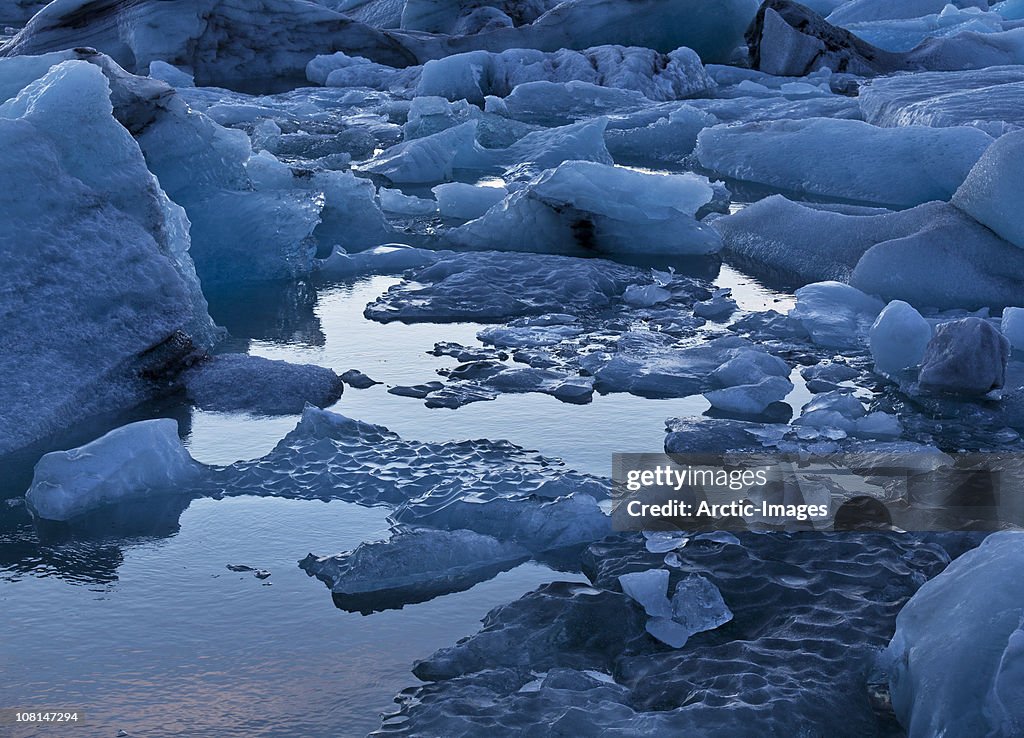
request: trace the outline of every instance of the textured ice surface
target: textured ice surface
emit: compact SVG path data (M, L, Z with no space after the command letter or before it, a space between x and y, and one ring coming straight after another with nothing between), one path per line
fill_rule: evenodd
M487 187L470 185L465 183L448 183L435 186L432 191L437 199L438 208L442 216L467 220L471 220L482 216L493 206L502 201L507 196L508 192L504 187Z
M3 0L0 3L0 24L15 26L21 26L33 16L36 12L47 4L47 0Z
M1024 611L1019 573L1024 546L1024 536L1016 531L991 534L979 547L960 556L912 597L896 618L896 632L886 651L893 708L911 738L939 735L952 736L1015 735L1024 723L1024 704L1020 699L1022 659L1024 655Z
M27 503L36 515L47 520L66 521L101 505L158 495L182 493L202 474L202 468L181 445L176 422L168 418L134 423L119 428L80 448L46 454L37 464L30 489L26 494Z
M933 390L969 394L985 394L991 390L1001 388L1005 382L1006 365L1010 348L1009 341L988 321L975 316L939 325L927 347L922 360L919 378L922 387Z
M860 86L858 101L866 121L878 125L889 126L908 125L927 125L939 127L962 125L971 125L997 136L1024 124L1024 68L1016 65L963 72L937 72L895 75L871 80Z
M295 364L242 354L220 354L197 364L187 371L182 378L189 397L198 407L208 410L243 411L260 414L296 414L301 412L307 403L323 407L332 404L340 397L343 389L342 380L331 370L320 366Z
M778 735L798 735L810 725L826 734L874 734L881 727L868 699L863 679L877 649L888 641L898 609L917 588L946 565L950 556L934 543L882 534L742 536L742 545L696 540L675 552L681 568L670 571L670 587L695 574L714 582L735 617L725 625L694 636L679 650L658 643L644 631L648 616L619 590L618 576L662 567L664 554L647 552L638 536L615 538L592 546L584 558L585 570L594 587L554 582L488 614L479 633L418 663L414 673L430 682L411 693L394 717L386 717L380 734L476 736L497 720L508 730L535 730L539 723L577 735L704 734L708 727L742 736L754 725ZM703 699L687 700L698 689Z
M699 133L696 153L701 165L719 174L781 189L890 206L907 207L933 200L949 200L992 140L986 133L972 128L936 128L910 126L888 129L850 120L813 119L797 121L788 120L732 126L715 126Z
M439 595L466 589L476 583L490 578L499 571L510 568L530 557L528 552L515 543L502 542L492 537L465 530L450 531L423 529L397 532L387 541L361 544L353 551L332 556L307 556L299 565L311 576L315 576L331 588L336 602L347 609L383 609L426 600Z
M549 54L527 49L514 49L498 53L475 51L426 62L415 94L441 96L453 100L463 99L482 105L486 96L506 97L518 84L541 81L561 83L575 81L606 87L637 91L650 100L674 100L706 93L714 85L707 76L697 54L687 47L662 55L650 49L601 46L579 52L565 49Z
M919 365L932 334L931 325L911 306L904 302L896 300L889 303L881 312L870 329L869 338L869 346L877 369L882 372L891 373Z
M112 115L109 84L100 69L83 61L66 61L47 71L56 60L51 58L24 75L25 65L13 65L21 83L32 83L0 107L0 135L6 152L0 161L4 185L0 197L0 264L10 287L0 297L0 311L5 315L0 383L4 411L0 417L0 452L10 451L98 412L128 408L157 391L145 376L170 378L197 347L209 346L217 337L189 255L188 222L182 209L171 203L147 168L138 145ZM0 64L0 77L7 75L7 60Z
M717 233L693 218L697 211L712 199L714 192L708 180L697 175L655 175L589 162L571 161L545 173L507 197L505 201L489 210L484 216L457 229L450 235L456 242L477 248L574 253L632 253L698 255L716 252L721 247Z
M1024 248L1024 225L1020 217L1020 209L1024 204L1024 185L1020 173L1024 165L1024 131L1017 131L1003 136L983 155L953 198L953 203L1003 238L1017 246Z
M528 255L490 252L449 253L434 264L412 271L408 281L394 287L366 308L366 316L379 321L455 321L500 322L516 317L556 312L593 310L608 306L623 293L627 286L644 279L641 270L598 260L580 260L554 255Z

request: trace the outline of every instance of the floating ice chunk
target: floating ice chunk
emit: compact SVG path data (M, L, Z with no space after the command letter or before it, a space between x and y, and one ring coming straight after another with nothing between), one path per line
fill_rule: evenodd
M331 369L307 364L295 364L242 354L221 354L195 365L182 376L189 398L199 407L207 410L234 411L240 410L267 415L301 413L307 403L321 407L332 404L342 395L343 381Z
M695 154L703 166L719 174L791 191L851 199L888 206L909 207L933 200L948 200L962 183L993 139L982 131L967 127L937 129L921 126L908 126L887 129L852 120L813 119L800 121L786 120L731 126L721 125L706 129L700 133Z
M410 258L431 257L430 265L410 272L408 282L392 287L380 298L366 308L365 314L375 320L504 322L514 317L542 315L547 313L594 310L609 306L619 298L629 284L645 281L645 273L639 269L595 259L584 260L552 255L531 255L489 252L432 252L418 249ZM382 259L403 259L404 254L383 254L370 260L371 264Z
M1024 131L1015 131L1000 138L988 149L972 170L953 198L953 203L1003 238L1017 246L1024 248L1024 224L1019 216L1020 208L1024 206L1024 184L1020 175L1024 167Z
M645 543L646 550L652 553L666 553L684 547L688 541L688 535L681 533L658 531L644 531Z
M148 169L138 145L112 115L109 83L98 67L83 61L65 61L46 71L55 58L43 60L42 77L0 106L0 137L5 153L0 159L0 221L0 269L13 287L0 294L0 311L4 316L4 359L0 363L0 455L68 427L92 414L128 408L165 390L166 385L200 349L209 347L218 339L189 254L188 222L182 209L171 202ZM39 60L17 60L15 76L39 70ZM11 65L5 59L0 78Z
M984 394L1004 386L1006 366L1010 347L1009 341L988 321L975 317L970 317L939 325L927 346L921 365L919 380L922 387L926 389L966 394Z
M693 152L700 131L719 122L715 117L690 105L683 105L670 112L668 116L642 126L627 125L630 117L624 116L610 121L605 137L607 146L617 163L680 163Z
M438 203L430 199L406 195L399 190L382 187L378 192L382 210L389 213L410 216L418 216L434 214L438 209Z
M36 465L31 486L26 495L27 505L39 517L47 520L66 521L102 505L156 495L180 493L201 475L203 466L193 460L179 440L176 421L169 418L137 422L117 428L98 439L76 449L47 453Z
M859 376L861 372L846 364L833 362L824 362L802 369L801 373L806 381L807 390L815 393L831 391L839 388L840 383L849 381Z
M896 631L885 653L893 708L911 738L939 735L956 736L1013 735L1024 722L1024 703L1019 698L1024 655L1024 593L1019 573L1024 561L1024 536L1018 530L993 533L979 547L958 557L941 573L923 585L900 612L896 620Z
M673 297L671 292L655 284L648 285L630 285L623 294L623 301L628 304L640 307L649 307L668 300Z
M680 648L685 645L691 634L686 627L667 617L651 617L645 625L646 631L656 639L674 648Z
M503 200L509 194L505 187L494 187L476 186L463 183L447 183L433 187L432 191L436 197L440 214L445 217L456 218L464 220L470 220L483 216L490 208Z
M340 377L344 383L356 389L366 389L375 385L380 384L380 382L374 380L361 371L355 369L351 369L342 373Z
M405 90L416 85L419 80L421 68L417 66L401 69L375 63L369 59L361 56L350 56L341 51L328 55L319 55L310 60L305 68L305 75L309 81L323 86L347 88L362 87L379 90Z
M195 83L192 75L188 72L165 62L158 60L154 60L149 67L149 77L163 81L177 88L184 87L194 87Z
M827 16L826 20L830 23L837 25L846 26L851 23L859 23L884 20L917 18L942 12L946 5L946 0L907 0L903 2L894 4L885 0L853 0L844 4Z
M423 529L410 531L396 531L389 541L361 544L353 551L333 556L318 557L311 554L300 562L300 568L329 585L338 605L348 610L376 611L428 600L437 596L466 589L520 563L530 556L520 545L465 530L450 531Z
M665 569L649 569L649 570L624 574L619 576L618 580L623 592L643 607L648 615L655 618L672 618L672 605L667 596L669 583L669 571Z
M560 128L530 133L506 149L484 149L477 141L478 120L472 120L431 135L398 144L356 167L361 171L384 176L394 183L434 183L452 179L454 172L460 170L484 172L499 171L525 162L538 168L553 167L565 161L575 159L612 163L603 139L606 120L598 119Z
M1011 345L1012 349L1017 350L1024 349L1024 308L1014 307L1008 307L1003 310L1000 326L1000 329L1003 335L1007 338Z
M891 373L916 366L920 363L932 334L931 325L910 304L897 300L889 303L882 311L870 329L869 338L869 346L877 370L884 373Z
M317 271L326 277L335 279L374 274L398 274L410 269L425 267L436 262L446 252L439 252L397 244L389 244L350 254L337 249L326 259L319 262Z
M767 376L755 383L730 386L722 389L705 392L704 396L715 408L739 415L759 415L765 412L768 406L785 398L793 389L793 384L785 377Z
M797 304L790 312L790 317L799 321L806 329L815 343L828 348L855 348L863 343L871 326L884 306L882 302L849 285L831 281L826 281L805 286L796 291Z
M672 607L672 619L684 627L692 635L717 628L733 619L733 614L725 603L720 591L710 580L698 574L691 574L677 584L671 603Z
M605 87L579 81L561 83L545 81L519 83L505 98L487 97L485 105L486 112L525 123L548 126L565 125L593 117L618 113L634 112L651 106L652 102L636 91Z
M416 91L417 95L441 96L452 100L465 99L472 103L482 104L486 96L505 97L519 84L543 81L560 83L578 81L598 86L636 91L651 101L675 100L703 94L713 87L696 53L685 47L667 54L659 53L649 48L598 46L581 52L564 49L551 53L522 48L495 53L474 51L430 61L425 64Z
M696 175L655 175L588 162L572 161L546 172L490 210L482 217L453 231L450 235L457 242L480 248L567 253L644 253L702 255L716 252L721 246L716 232L694 219L696 212L713 198L714 191L707 179Z
M780 358L759 350L744 350L739 352L712 372L712 377L723 386L727 387L747 384L769 376L788 377L790 373L789 366Z
M715 290L711 299L705 301L701 301L694 304L694 314L699 317L714 320L723 320L736 311L738 307L737 303L731 296L731 289L726 288Z

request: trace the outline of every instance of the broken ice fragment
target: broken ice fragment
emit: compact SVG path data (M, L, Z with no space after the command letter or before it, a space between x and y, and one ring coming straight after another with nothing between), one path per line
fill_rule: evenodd
M653 617L670 618L672 613L671 606L667 596L669 577L669 572L664 569L651 569L646 571L628 573L619 576L618 581L624 593L642 606L647 614Z

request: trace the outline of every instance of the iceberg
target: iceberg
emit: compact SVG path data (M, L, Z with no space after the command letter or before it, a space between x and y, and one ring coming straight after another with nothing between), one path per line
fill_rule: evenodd
M343 389L342 379L330 369L313 365L302 365L243 354L218 354L191 367L182 377L189 399L202 409L220 411L242 411L268 415L301 413L306 404L323 407L332 404L341 396Z
M717 252L721 245L716 231L694 219L697 211L712 200L715 191L707 179L698 175L654 175L592 162L571 161L544 173L510 195L480 218L455 229L448 235L456 243L480 248L584 254L612 254L633 253L650 254L705 255Z
M67 451L52 452L44 455L36 465L31 486L25 496L29 509L39 518L54 521L68 521L98 506L159 495L183 494L201 476L203 467L192 459L180 442L176 420L158 419L133 423L116 429L85 446Z
M953 736L1014 735L1024 723L1024 706L1019 698L1024 641L1021 582L1019 575L1024 538L1018 530L990 534L979 547L956 558L941 574L924 584L903 608L896 619L896 631L884 654L893 708L911 738L939 735Z
M0 196L0 266L13 288L0 295L0 310L5 316L4 361L0 362L0 392L5 410L0 418L0 453L5 453L62 430L93 414L124 409L165 392L169 382L196 356L219 340L220 332L213 326L189 252L188 222L183 209L172 203L148 169L137 142L113 117L110 87L100 68L78 59L55 64L50 58L42 70L43 75L0 106L0 136L6 152L0 160L0 178L6 183ZM0 59L0 76L8 68Z
M695 154L703 166L718 174L780 189L894 207L909 207L933 200L949 200L994 139L982 131L968 127L944 128L909 126L882 128L854 120L813 119L809 120L786 120L706 128L699 135Z
M975 317L969 317L940 324L926 348L921 364L919 379L922 389L967 394L984 394L1004 386L1010 343L989 321Z
M388 541L360 544L355 550L333 556L307 556L299 565L309 576L315 576L329 586L339 607L366 613L425 601L441 595L464 590L528 559L529 553L517 544L465 530L450 531L426 529L396 531Z

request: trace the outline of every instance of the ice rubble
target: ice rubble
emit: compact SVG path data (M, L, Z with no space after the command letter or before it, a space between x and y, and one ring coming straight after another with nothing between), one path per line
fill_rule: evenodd
M896 300L889 303L881 312L871 327L869 335L869 346L877 370L886 373L898 372L904 369L915 367L920 364L932 335L931 325L912 306L902 301Z
M66 521L96 507L137 498L163 494L179 494L188 489L202 474L202 466L193 460L180 441L176 422L168 418L133 423L111 431L97 440L76 449L47 453L36 465L31 487L26 494L27 503L36 516L47 520Z
M921 362L919 380L923 388L935 391L943 391L967 394L984 394L1004 386L1007 361L1010 349L1009 341L989 321L975 317L969 317L940 324L928 344Z
M647 614L619 590L618 577L663 567L665 554L647 552L639 536L618 536L590 546L582 563L592 586L559 582L548 584L488 614L480 632L416 664L415 675L428 681L402 700L398 713L385 718L380 734L472 736L491 728L496 720L512 731L535 731L538 723L579 736L610 732L625 735L705 734L708 727L741 736L755 723L778 735L797 735L810 724L830 733L872 733L879 722L864 694L863 674L870 668L874 650L888 641L898 609L920 585L947 565L950 556L935 542L856 532L848 535L751 536L732 537L732 543L696 539L674 553L678 567L667 569L672 590L692 574L713 581L734 617L720 628L695 634L678 650L660 644L646 633ZM702 692L701 700L687 699L696 688ZM593 623L614 623L614 627L595 627Z
M598 254L633 253L691 255L705 255L719 251L720 242L716 232L694 219L697 211L712 200L715 192L707 179L697 175L654 175L592 162L571 161L541 175L475 220L453 231L450 236L456 243L494 249Z
M0 127L6 153L0 161L5 185L0 196L0 210L5 226L0 234L0 259L6 279L19 287L2 297L5 328L0 376L5 406L0 425L0 452L11 451L98 412L127 408L158 391L149 379L173 377L199 349L212 345L218 335L210 319L189 254L188 222L182 209L170 202L147 167L137 144L112 115L109 84L99 68L81 61L65 61L48 70L52 58L22 81L29 86L0 106Z
M1022 648L1024 644L1021 580L1019 574L1024 547L1020 531L993 533L977 548L955 559L942 573L923 585L900 612L896 620L896 631L885 653L893 708L911 738L939 735L955 736L1012 735L1019 733L1024 722L1024 703L1020 698Z
M993 139L984 132L970 128L936 128L909 126L887 129L852 120L811 119L796 121L787 120L732 126L717 126L701 131L695 152L702 166L722 175L796 192L816 194L887 206L909 207L933 200L949 200Z
M267 415L301 413L307 403L322 407L332 404L342 395L343 380L330 369L313 365L301 365L242 354L220 354L197 363L181 376L189 399L199 407L207 410L234 411L238 410Z

